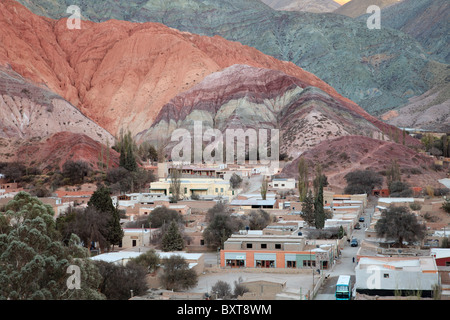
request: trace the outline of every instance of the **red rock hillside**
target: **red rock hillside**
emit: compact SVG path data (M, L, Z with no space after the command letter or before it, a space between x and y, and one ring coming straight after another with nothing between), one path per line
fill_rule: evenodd
M402 180L408 182L414 187L439 186L438 179L442 179L442 173L434 171L431 167L433 162L433 158L416 152L412 149L397 143L384 141L361 136L345 136L328 141L323 142L303 154L304 158L310 161L310 176L314 175L312 169L316 163L320 163L326 176L331 186L343 188L347 185L344 176L351 171L370 169L379 172L383 172L391 166L393 160L396 159L402 172ZM281 177L298 177L298 163L300 158L297 158L283 169Z
M53 170L57 168L61 169L63 164L69 160L77 161L81 160L90 164L93 169L99 169L97 165L101 151L102 145L98 142L83 134L79 134L68 132L59 132L44 140L38 143L26 143L19 148L18 154L22 161L27 165L33 162L42 170ZM120 155L114 150L110 148L109 167L117 167L119 163L119 159ZM106 151L104 151L104 161L106 164Z
M79 109L87 116L115 135L121 128L130 129L133 134L149 128L162 107L179 93L188 90L208 75L235 64L239 64L282 71L299 79L307 85L319 88L352 110L358 113L384 131L388 130L386 124L371 116L353 102L341 96L331 87L312 74L303 70L292 63L279 61L254 49L236 42L231 42L219 37L206 37L178 31L157 23L135 23L112 20L102 23L82 22L80 30L69 30L66 26L66 19L56 21L35 15L13 0L3 0L0 4L0 65L8 66L25 77L39 83L45 84L49 89L60 95Z

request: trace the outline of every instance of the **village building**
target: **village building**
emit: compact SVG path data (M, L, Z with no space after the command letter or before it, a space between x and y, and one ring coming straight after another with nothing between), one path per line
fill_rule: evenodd
M20 186L19 188L18 183L12 182L14 183L10 183L5 179L0 179L0 196L12 193L16 193L24 190Z
M245 234L233 235L224 242L224 249L220 251L221 263L221 267L226 268L290 268L295 269L308 268L327 269L331 266L331 262L333 258L331 250L325 250L317 247L308 249L304 237L297 235L275 235L253 234Z
M268 183L270 189L277 190L282 190L295 189L297 188L297 184L296 180L291 178L291 179L274 178L273 180Z
M185 199L189 199L192 195L198 196L202 199L207 198L213 198L222 197L230 199L234 197L238 192L238 190L233 190L228 180L213 178L180 178L180 184L181 196ZM150 192L158 193L162 193L168 196L172 196L171 187L171 177L166 179L160 179L156 182L152 182L150 188Z
M86 206L90 199L94 191L68 190L70 191L64 190L57 190L53 193L61 200L62 203L72 203L74 207L75 206Z
M125 249L129 249L137 247L142 247L149 246L151 242L159 233L159 229L143 228L123 228L124 235L120 244L119 243L119 248Z
M430 251L431 256L434 257L437 266L440 267L450 267L450 248L431 248Z
M433 297L434 292L439 284L439 277L436 263L433 257L377 257L365 257L360 259L355 269L356 282L355 283L355 289L357 293L369 295L389 296L402 295L419 295L423 297Z

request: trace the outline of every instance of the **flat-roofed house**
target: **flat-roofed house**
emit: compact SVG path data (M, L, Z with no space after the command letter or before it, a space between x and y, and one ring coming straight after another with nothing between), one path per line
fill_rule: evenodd
M209 196L218 196L233 197L237 191L232 189L230 184L228 180L219 179L213 178L194 178L190 179L184 178L180 178L180 184L181 196L187 199L194 195L202 197ZM152 192L156 192L163 193L166 195L171 195L171 177L166 179L160 179L159 181L151 183L150 190Z
M307 249L305 240L303 236L295 235L279 235L243 234L241 235L233 235L224 242L224 249L220 251L221 261L221 267L228 268L291 268L295 269L308 268L315 268L326 269L330 266L331 254L331 250L327 251L320 248Z
M450 267L450 248L431 248L430 251L431 257L432 255L435 259L436 263L437 266Z
M356 280L355 285L356 292L369 295L389 296L400 295L415 295L419 294L423 297L433 297L433 292L439 284L439 276L437 267L434 258L430 256L410 257L372 257L361 257L355 269Z

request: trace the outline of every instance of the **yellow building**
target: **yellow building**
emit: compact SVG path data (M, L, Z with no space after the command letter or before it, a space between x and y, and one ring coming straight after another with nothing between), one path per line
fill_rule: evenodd
M232 189L228 180L221 179L207 178L193 178L189 179L181 178L180 181L180 186L181 196L185 198L190 198L194 194L200 196L219 196L232 197L236 194L236 190L232 190ZM163 193L167 195L171 195L170 189L171 183L171 178L165 179L160 179L156 182L152 182L150 188L150 192L158 192Z

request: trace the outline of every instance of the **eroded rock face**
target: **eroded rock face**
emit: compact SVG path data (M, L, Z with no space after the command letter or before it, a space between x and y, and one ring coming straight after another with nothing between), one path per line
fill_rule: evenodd
M114 137L110 133L88 118L68 102L48 89L42 88L24 79L16 73L4 68L0 68L0 137L8 139L40 139L54 134L58 132L65 131L80 134L84 134L99 142L112 145L114 141Z
M285 153L294 158L323 141L347 135L362 135L381 138L383 134L381 129L377 127L378 121L370 122L371 118L357 112L341 100L336 99L320 89L309 85L302 80L279 71L242 65L235 65L206 77L201 83L178 95L162 108L153 125L149 129L138 134L139 141L147 141L159 145L165 137L167 144L174 130L180 128L187 129L193 134L195 121L202 121L202 129L211 128L217 129L224 133L226 129L280 129L280 152Z
M448 39L447 32L448 11L441 5L448 0L410 0L402 6L396 5L383 8L382 28L375 32L367 27L367 16L360 20L333 13L320 14L305 12L290 12L273 10L259 0L178 0L174 1L146 0L129 1L123 0L109 0L95 1L71 0L70 4L78 5L86 19L97 22L115 19L137 22L158 22L180 30L208 36L219 35L229 40L238 41L279 59L289 61L318 76L333 87L341 94L355 102L370 113L376 116L407 103L409 98L423 94L434 86L435 77L429 67L430 58L434 59L438 55L444 57L448 54ZM39 14L58 19L66 17L67 1L63 0L18 0ZM370 4L381 5L395 0L357 0L352 2L365 12ZM394 29L417 32L419 36L414 39L403 32ZM423 43L420 37L429 44L422 46L416 39ZM400 10L391 11L395 6ZM375 64L366 62L377 60ZM282 2L291 0L273 0ZM340 4L347 2L338 0Z
M78 134L70 132L58 132L47 138L40 141L21 141L21 145L18 150L18 157L22 163L34 165L40 169L45 171L50 170L61 169L63 164L69 160L75 161L80 160L89 164L94 170L98 169L98 164L101 157L102 144L83 134ZM110 148L109 155L109 168L118 166L120 155L114 150ZM104 148L102 162L106 164L108 161L107 152Z
M302 155L310 164L310 176L314 175L314 166L320 162L324 173L326 175L331 186L342 188L346 186L345 174L357 170L364 170L369 169L378 172L385 172L392 164L395 159L402 170L402 180L409 183L413 187L422 187L428 185L438 187L441 174L432 169L433 158L416 152L416 151L401 144L390 141L385 141L378 139L373 139L369 137L348 135L325 141L310 149ZM280 177L289 177L294 178L298 177L298 163L300 158L297 158L283 169Z
M219 37L206 37L178 31L156 23L134 23L114 20L98 23L83 21L80 30L68 30L66 23L67 19L53 20L34 15L21 5L11 0L5 0L0 5L0 32L2 39L0 46L0 64L10 66L16 72L37 83L43 83L52 91L63 97L90 118L113 134L117 134L121 128L136 133L150 127L163 106L181 92L188 90L200 82L207 76L235 64L278 70L301 80L305 86L315 86L371 121L376 121L356 104L340 95L330 86L312 74L289 62L280 61L259 51L236 42L231 42Z

